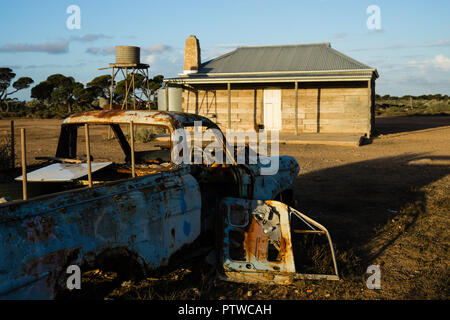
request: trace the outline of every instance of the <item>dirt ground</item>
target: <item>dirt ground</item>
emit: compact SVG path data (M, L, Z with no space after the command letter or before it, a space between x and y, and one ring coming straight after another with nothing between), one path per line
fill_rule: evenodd
M450 116L415 116L409 117L376 118L377 134L370 143L359 147L351 147L316 145L280 145L280 154L293 155L300 164L301 170L295 184L295 197L298 202L297 209L315 219L328 228L333 240L342 281L300 281L287 286L236 284L216 280L212 268L203 262L187 264L161 271L149 278L138 281L115 282L113 286L103 292L97 291L97 298L120 299L450 299L450 261L449 257L450 235ZM34 156L51 156L55 153L61 120L42 120L16 119L15 128L27 128L28 163L35 163ZM369 290L366 285L366 269L371 265L379 265L381 272L381 290ZM111 147L100 132L92 142L100 142L99 157ZM5 136L9 131L10 120L0 120L0 135Z

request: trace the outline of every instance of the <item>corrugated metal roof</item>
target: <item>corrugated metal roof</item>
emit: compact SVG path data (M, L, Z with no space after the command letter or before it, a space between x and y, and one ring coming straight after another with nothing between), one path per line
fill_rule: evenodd
M233 51L206 62L202 64L198 74L244 73L259 72L287 72L298 71L302 72L329 71L337 70L341 71L350 70L372 70L374 69L353 59L343 54L332 48L329 43L319 43L317 44L283 45L273 46L239 47Z
M188 76L184 75L178 78L165 78L164 83L181 84L187 84L228 83L268 83L291 82L295 81L302 82L329 81L365 81L370 80L374 72L371 68L367 70L347 72L319 72L287 73L283 74L279 73L258 73L236 74L231 73L227 74L189 74ZM376 71L374 76L378 77Z

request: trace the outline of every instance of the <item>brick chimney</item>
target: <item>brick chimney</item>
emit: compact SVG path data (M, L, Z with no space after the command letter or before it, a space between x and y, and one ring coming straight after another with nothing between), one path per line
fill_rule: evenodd
M198 72L201 62L200 46L199 41L193 34L186 39L185 45L184 68L184 74L194 73Z

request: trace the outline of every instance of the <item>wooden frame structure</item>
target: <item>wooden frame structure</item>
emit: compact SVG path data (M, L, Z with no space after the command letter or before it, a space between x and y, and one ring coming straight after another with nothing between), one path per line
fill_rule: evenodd
M109 67L103 68L99 68L99 70L112 69L111 77L110 96L110 107L112 110L112 103L114 91L115 83L115 79L117 75L120 71L124 78L125 82L125 95L124 100L122 104L121 109L128 109L128 97L132 95L133 99L132 108L136 109L135 79L135 74L140 74L145 77L146 85L146 90L143 92L149 101L150 97L149 72L149 64L133 63L110 63ZM128 77L131 76L131 83L128 83Z

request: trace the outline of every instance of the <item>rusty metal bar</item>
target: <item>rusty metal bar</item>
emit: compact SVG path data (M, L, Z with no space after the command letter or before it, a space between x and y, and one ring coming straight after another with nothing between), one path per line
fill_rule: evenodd
M318 274L301 274L297 273L294 278L296 279L303 280L324 280L339 281L340 279L338 275Z
M326 232L321 230L299 230L295 229L291 231L293 231L293 233L302 234L326 234Z
M90 149L89 130L89 125L87 124L85 124L85 128L86 144L86 155L87 159L88 175L88 181L89 187L92 187L92 175L91 168Z
M14 169L15 167L15 139L14 124L14 120L11 120L11 137L10 135L11 142L10 140L11 146L11 168Z
M21 128L21 151L22 171L22 176L23 196L23 200L27 200L27 178L26 165L27 167L26 160L26 133L25 128Z
M276 272L264 270L251 270L252 276L250 281L242 277L237 276L245 272L239 271L231 271L227 270L227 278L219 274L218 277L223 280L237 282L251 283L262 282L254 276L265 275L267 280L267 275L271 275L274 279L276 274L277 277L283 277L292 278L292 280L324 280L339 281L340 279L338 275L320 274L308 274L288 272L282 272L278 271ZM280 283L276 281L272 280L272 283ZM229 276L234 274L235 276ZM264 282L268 282L265 279Z
M133 179L136 175L135 168L135 153L134 134L134 128L133 121L130 121L130 138L131 156L132 174Z
M335 275L331 277L335 277L339 278L338 268L333 245L330 235L327 229L316 221L312 219L300 212L296 210L290 210L291 215L292 213L296 216L301 220L307 224L310 224L319 229L324 233L327 237L331 252L335 274ZM314 231L319 231L317 230L311 230Z
M63 162L70 163L81 164L82 162L81 160L66 158L59 157L45 156L38 156L34 158L37 160L51 160Z

